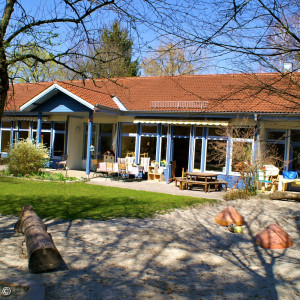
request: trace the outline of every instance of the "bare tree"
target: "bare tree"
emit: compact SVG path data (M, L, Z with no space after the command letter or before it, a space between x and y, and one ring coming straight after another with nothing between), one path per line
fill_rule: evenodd
M208 61L214 59L215 64L224 72L253 73L253 76L244 83L232 88L232 97L242 91L246 91L249 97L259 97L263 100L266 95L275 95L285 100L285 105L292 109L299 109L300 103L300 77L298 72L299 66L300 38L300 2L296 0L234 0L225 2L221 0L192 0L181 5L186 7L185 13L177 13L163 20L164 26L164 34L172 36L177 40L184 42L188 46L209 49ZM256 76L257 72L275 72L277 76ZM283 69L283 62L293 62L289 69ZM161 29L158 23L157 30Z
M168 41L164 43L162 41L159 47L152 52L150 52L148 56L143 59L142 64L142 68L144 71L145 75L155 76L159 76L163 75L168 76L195 74L204 67L205 57L196 53L195 49L191 48L187 48L179 43Z
M46 65L51 62L66 69L72 80L71 75L85 79L92 75L82 66L81 62L92 56L82 46L88 44L94 45L100 28L105 28L106 23L114 19L120 19L134 31L143 23L143 28L135 33L140 42L144 31L148 29L149 24L156 24L149 20L161 20L168 15L167 11L177 6L171 1L165 0L156 0L152 1L144 0L126 1L114 0L42 0L37 4L14 0L2 0L0 4L1 13L0 30L0 119L6 105L10 100L8 96L9 86L16 79L20 80L22 76L20 66L25 65L35 70L37 65ZM91 57L103 62L103 57Z

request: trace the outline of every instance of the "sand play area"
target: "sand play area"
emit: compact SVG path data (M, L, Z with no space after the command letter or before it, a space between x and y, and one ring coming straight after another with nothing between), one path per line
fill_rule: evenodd
M53 239L65 262L66 266L52 272L40 274L29 274L27 265L26 249L21 247L24 236L14 233L13 227L18 218L0 215L0 279L25 278L45 285L45 299L273 299L300 299L300 202L274 201L263 199L253 199L244 201L222 202L216 205L199 206L185 210L176 210L152 219L116 219L107 221L87 220L65 221L47 220L48 232L52 234ZM292 247L282 250L265 250L256 245L253 237L272 222L278 223L292 238L294 243ZM214 217L228 205L233 206L246 220L243 234L235 234L214 222Z

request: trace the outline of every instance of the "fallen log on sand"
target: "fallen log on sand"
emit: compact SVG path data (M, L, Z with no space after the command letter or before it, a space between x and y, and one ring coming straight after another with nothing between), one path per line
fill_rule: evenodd
M277 191L271 194L270 195L270 196L272 200L281 200L285 199L296 200L300 200L300 193L298 192L289 192Z
M19 220L15 225L15 232L24 233L28 256L28 266L30 271L34 273L44 272L50 270L57 268L61 264L62 258L60 254L56 248L50 234L47 233L47 228L43 221L39 218L30 205L26 205L22 207L22 208Z

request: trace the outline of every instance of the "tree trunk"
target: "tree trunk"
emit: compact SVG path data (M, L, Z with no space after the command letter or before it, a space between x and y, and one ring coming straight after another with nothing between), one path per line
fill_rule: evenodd
M300 200L300 193L298 192L287 192L277 191L273 193L270 196L272 200L281 200L283 199Z
M3 42L1 39L0 44L0 121L1 121L6 103L7 99L7 96L9 88L9 81L7 64L5 52Z
M56 248L53 241L51 237L47 232L47 228L43 222L36 214L31 206L26 205L22 207L19 221L15 224L15 231L23 233L25 236L25 240L27 249L28 257L28 262L29 270L34 273L44 272L50 270L57 268L61 264L62 258L60 254Z

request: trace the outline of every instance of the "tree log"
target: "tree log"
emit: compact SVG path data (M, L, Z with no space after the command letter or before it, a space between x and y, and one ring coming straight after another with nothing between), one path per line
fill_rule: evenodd
M296 200L300 200L300 193L298 192L289 192L277 191L273 193L270 196L272 200L278 200L287 199Z
M43 222L36 214L31 206L25 204L22 208L19 221L15 225L15 231L23 233L25 236L25 240L27 249L28 257L28 266L30 271L34 273L44 272L50 270L57 268L61 264L62 258L59 252L55 246L50 234L47 233L47 228Z

